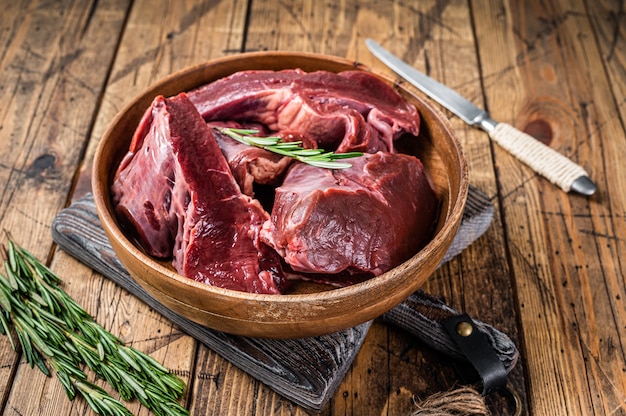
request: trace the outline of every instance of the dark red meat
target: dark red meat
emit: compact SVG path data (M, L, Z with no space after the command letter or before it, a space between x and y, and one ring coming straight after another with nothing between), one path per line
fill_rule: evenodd
M150 254L160 257L173 256L173 265L180 273L193 279L228 289L260 293L280 293L284 283L280 261L275 251L259 240L260 227L270 218L257 201L241 193L217 144L212 132L184 93L170 99L157 97L140 125L129 154L121 165L112 189L117 215L133 228Z
M296 163L290 168L282 185L277 190L270 222L266 223L262 235L263 240L276 249L293 270L306 273L323 273L332 274L346 272L380 274L396 266L418 251L431 236L434 219L438 210L438 201L420 161L412 156L382 152L352 159L352 168L341 170L329 170Z
M171 257L175 237L178 231L178 211L182 208L177 205L172 206L172 194L176 167L172 140L170 138L170 129L177 129L177 121L171 120L163 98L158 96L144 115L134 134L129 150L117 170L112 188L113 201L118 218L132 230L142 245L150 255L161 258ZM144 146L147 137L148 144Z
M219 146L229 165L231 171L242 192L249 196L254 197L254 184L273 186L278 186L283 177L285 171L293 159L256 147L241 143L223 134L218 131L214 131L215 138ZM243 128L239 124L231 122L232 123L209 123L209 126L224 126L234 128ZM258 130L262 135L263 131L262 126L245 126L245 128L253 128Z
M118 217L134 234L149 254L162 258L172 257L174 267L183 275L220 287L258 293L280 293L285 287L286 278L281 266L281 256L291 279L295 274L304 279L344 286L384 273L416 253L431 237L439 203L421 163L416 157L396 153L394 141L404 134L418 135L420 121L417 111L395 91L377 78L365 72L349 71L337 74L321 71L306 74L300 70L279 71L244 71L172 98L157 97L135 131L128 153L120 165L112 188L113 200ZM351 169L331 170L312 167L255 147L242 144L218 132L213 125L256 127L262 135L278 135L287 140L300 140L307 147L329 150L367 152L363 157L350 159ZM253 196L259 188L268 199L263 202L272 212L271 217Z
M219 120L254 121L265 125L271 130L277 132L288 140L301 140L309 147L341 152L354 151L376 152L380 150L394 151L393 141L404 133L417 134L419 129L419 117L415 108L407 103L397 92L374 76L364 71L347 71L339 74L323 71L305 73L300 70L285 70L281 71L242 71L189 92L190 99L207 121Z

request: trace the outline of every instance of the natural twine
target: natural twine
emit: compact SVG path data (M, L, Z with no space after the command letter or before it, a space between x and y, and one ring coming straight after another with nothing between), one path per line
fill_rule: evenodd
M436 393L428 397L422 401L418 401L415 397L414 400L416 410L410 413L409 416L489 416L490 414L482 396L474 389L469 387L463 387L452 391Z
M565 191L569 191L574 181L581 176L587 176L586 171L563 155L559 153L523 132L506 123L498 123L495 129L489 134L492 139L515 156L524 161L537 172L548 178L551 182L559 186Z

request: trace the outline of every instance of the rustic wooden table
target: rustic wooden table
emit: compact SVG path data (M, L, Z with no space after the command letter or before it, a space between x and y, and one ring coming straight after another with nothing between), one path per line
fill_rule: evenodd
M626 174L621 165L626 158L626 5L620 0L437 1L347 0L341 2L305 0L168 1L164 0L50 1L2 1L0 21L0 223L16 240L48 263L64 280L64 288L104 325L124 340L149 353L185 379L189 387L184 403L194 415L256 414L261 415L308 414L194 340L137 299L54 246L50 231L51 221L60 210L89 190L90 162L97 143L114 115L134 96L155 81L179 69L217 57L248 51L271 50L309 51L345 57L382 70L386 70L366 49L364 39L370 37L490 111L495 119L516 125L582 165L598 184L598 192L591 198L562 192L489 141L487 135L450 118L467 152L471 183L489 196L497 211L490 229L472 246L438 271L424 288L430 293L444 297L449 304L497 327L511 336L521 350L521 360L510 378L528 414L547 415L626 414ZM415 408L412 400L454 387L455 375L447 360L399 330L375 322L355 362L322 415L406 414ZM92 414L83 401L68 402L59 382L30 369L3 336L0 340L0 408L5 415ZM489 398L494 413L510 413L510 406ZM135 413L148 413L134 402L129 407Z

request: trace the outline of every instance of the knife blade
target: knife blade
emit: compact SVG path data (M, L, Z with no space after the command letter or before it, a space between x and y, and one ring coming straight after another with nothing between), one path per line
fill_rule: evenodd
M400 76L471 126L478 127L487 132L490 138L530 167L566 192L572 191L587 196L593 195L597 188L585 170L568 158L531 136L517 129L509 124L493 120L486 111L480 108L453 90L417 70L393 54L371 39L367 39L366 44L370 52Z

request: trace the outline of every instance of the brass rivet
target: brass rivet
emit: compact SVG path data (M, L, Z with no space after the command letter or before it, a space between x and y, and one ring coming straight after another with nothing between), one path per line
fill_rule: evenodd
M468 322L459 322L456 327L456 331L459 335L463 337L467 337L471 335L473 331L473 326Z

